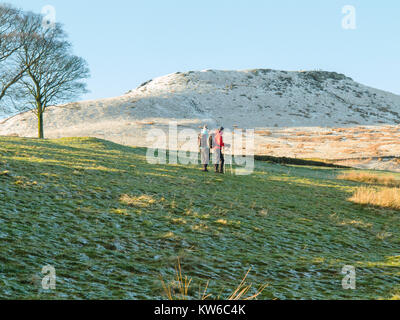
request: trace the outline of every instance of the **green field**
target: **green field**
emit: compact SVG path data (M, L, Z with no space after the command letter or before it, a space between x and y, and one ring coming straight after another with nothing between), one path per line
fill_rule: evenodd
M256 286L269 284L259 299L388 299L400 293L400 217L398 211L362 206L347 201L360 183L339 180L335 177L345 169L290 166L257 162L254 174L247 176L205 174L192 166L173 165L157 166L146 163L145 149L136 149L93 138L43 140L2 137L0 141L0 298L33 299L165 299L160 276L167 282L173 279L178 256L185 275L194 278L189 295L198 299L199 286L210 280L209 291L213 298L226 298L239 283L251 266L248 282ZM54 265L57 273L57 289L48 293L41 288L42 268L46 265ZM341 284L343 276L340 271L344 265L354 265L357 271L357 290L344 290Z

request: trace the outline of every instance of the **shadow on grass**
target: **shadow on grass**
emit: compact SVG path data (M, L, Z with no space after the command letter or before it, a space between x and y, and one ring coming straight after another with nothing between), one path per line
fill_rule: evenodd
M347 202L354 184L333 180L325 181L329 175L326 170L284 167L273 164L261 164L251 176L224 176L202 173L194 166L151 165L144 161L144 150L110 145L110 150L122 151L115 154L102 150L97 155L97 139L91 146L79 141L84 147L58 146L49 152L45 142L43 150L25 149L26 159L5 157L12 176L0 178L1 199L0 260L7 266L0 278L7 286L0 289L0 294L5 297L51 297L29 282L32 275L40 275L41 266L51 264L55 266L60 280L55 297L74 298L162 298L162 284L158 281L160 273L167 278L175 273L173 267L178 256L181 260L183 269L198 282L204 283L209 280L216 296L235 285L249 267L254 268L248 280L256 284L269 283L270 285L260 298L372 298L387 296L399 279L397 261L392 259L393 265L385 264L386 258L397 254L399 245L399 219L387 210L384 214ZM343 291L341 269L346 263L358 267L358 290L354 292ZM93 148L91 169L86 170L87 163L81 161L82 154L89 157ZM41 153L49 158L39 163L30 161L29 156L40 157ZM54 158L62 163L45 162ZM128 201L121 201L123 194Z

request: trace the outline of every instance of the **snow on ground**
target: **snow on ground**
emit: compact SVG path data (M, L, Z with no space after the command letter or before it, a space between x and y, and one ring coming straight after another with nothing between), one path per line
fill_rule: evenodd
M222 125L226 128L256 129L256 153L283 156L328 159L340 159L400 155L400 148L398 142L400 118L400 96L362 85L341 74L321 71L288 72L265 69L238 71L222 71L210 70L170 74L150 81L120 97L74 103L49 108L45 116L45 134L47 138L78 136L92 136L134 146L147 146L146 137L149 130L157 128L168 132L169 121L176 121L181 129L197 129L206 122L213 128ZM34 138L37 133L37 122L33 113L24 113L0 122L0 135L15 135ZM195 144L188 149L196 149Z

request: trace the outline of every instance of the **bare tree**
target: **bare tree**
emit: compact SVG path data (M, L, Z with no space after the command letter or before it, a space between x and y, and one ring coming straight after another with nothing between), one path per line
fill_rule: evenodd
M38 119L38 138L44 138L44 129L43 116L48 106L53 105L76 98L82 93L87 92L86 85L83 80L89 77L89 70L85 60L72 54L71 45L67 40L60 24L56 24L48 30L31 34L30 41L26 41L17 53L17 61L26 71L23 76L19 81L14 91L15 98L19 101L18 108L21 112L27 109L34 111ZM42 15L28 14L28 25L34 27L41 22Z
M12 7L4 4L0 4L0 61L4 60L11 56L15 52L16 52L21 45L17 40L17 36L16 36L18 32L17 27L17 22L20 16L19 17L20 12Z
M9 100L14 101L15 93L12 88L26 73L29 67L38 61L43 55L52 50L51 42L44 40L47 38L61 38L66 37L59 25L52 29L48 28L43 28L43 18L41 15L22 11L14 8L9 5L0 4L0 102L7 94ZM19 53L25 48L30 48L33 50L26 50L26 59L22 64ZM35 50L38 46L42 46L40 50ZM1 108L6 109L4 102Z
M21 33L23 28L22 16L20 11L8 5L1 4L0 7L0 101L5 95L7 90L21 78L24 72L15 62L12 58L23 45L22 40L24 38Z
M32 24L32 19L25 13L6 4L1 4L0 7L0 101L4 98L8 90L21 79L27 69L27 67L18 63L15 58L16 54L23 46L27 42L31 41L31 37L42 26L38 23Z

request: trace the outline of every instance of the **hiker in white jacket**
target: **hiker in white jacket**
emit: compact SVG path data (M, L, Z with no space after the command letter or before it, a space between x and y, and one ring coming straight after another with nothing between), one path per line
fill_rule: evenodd
M201 158L201 163L203 166L203 170L201 171L208 172L208 168L210 157L209 135L208 127L206 124L199 135L198 142L200 150Z

